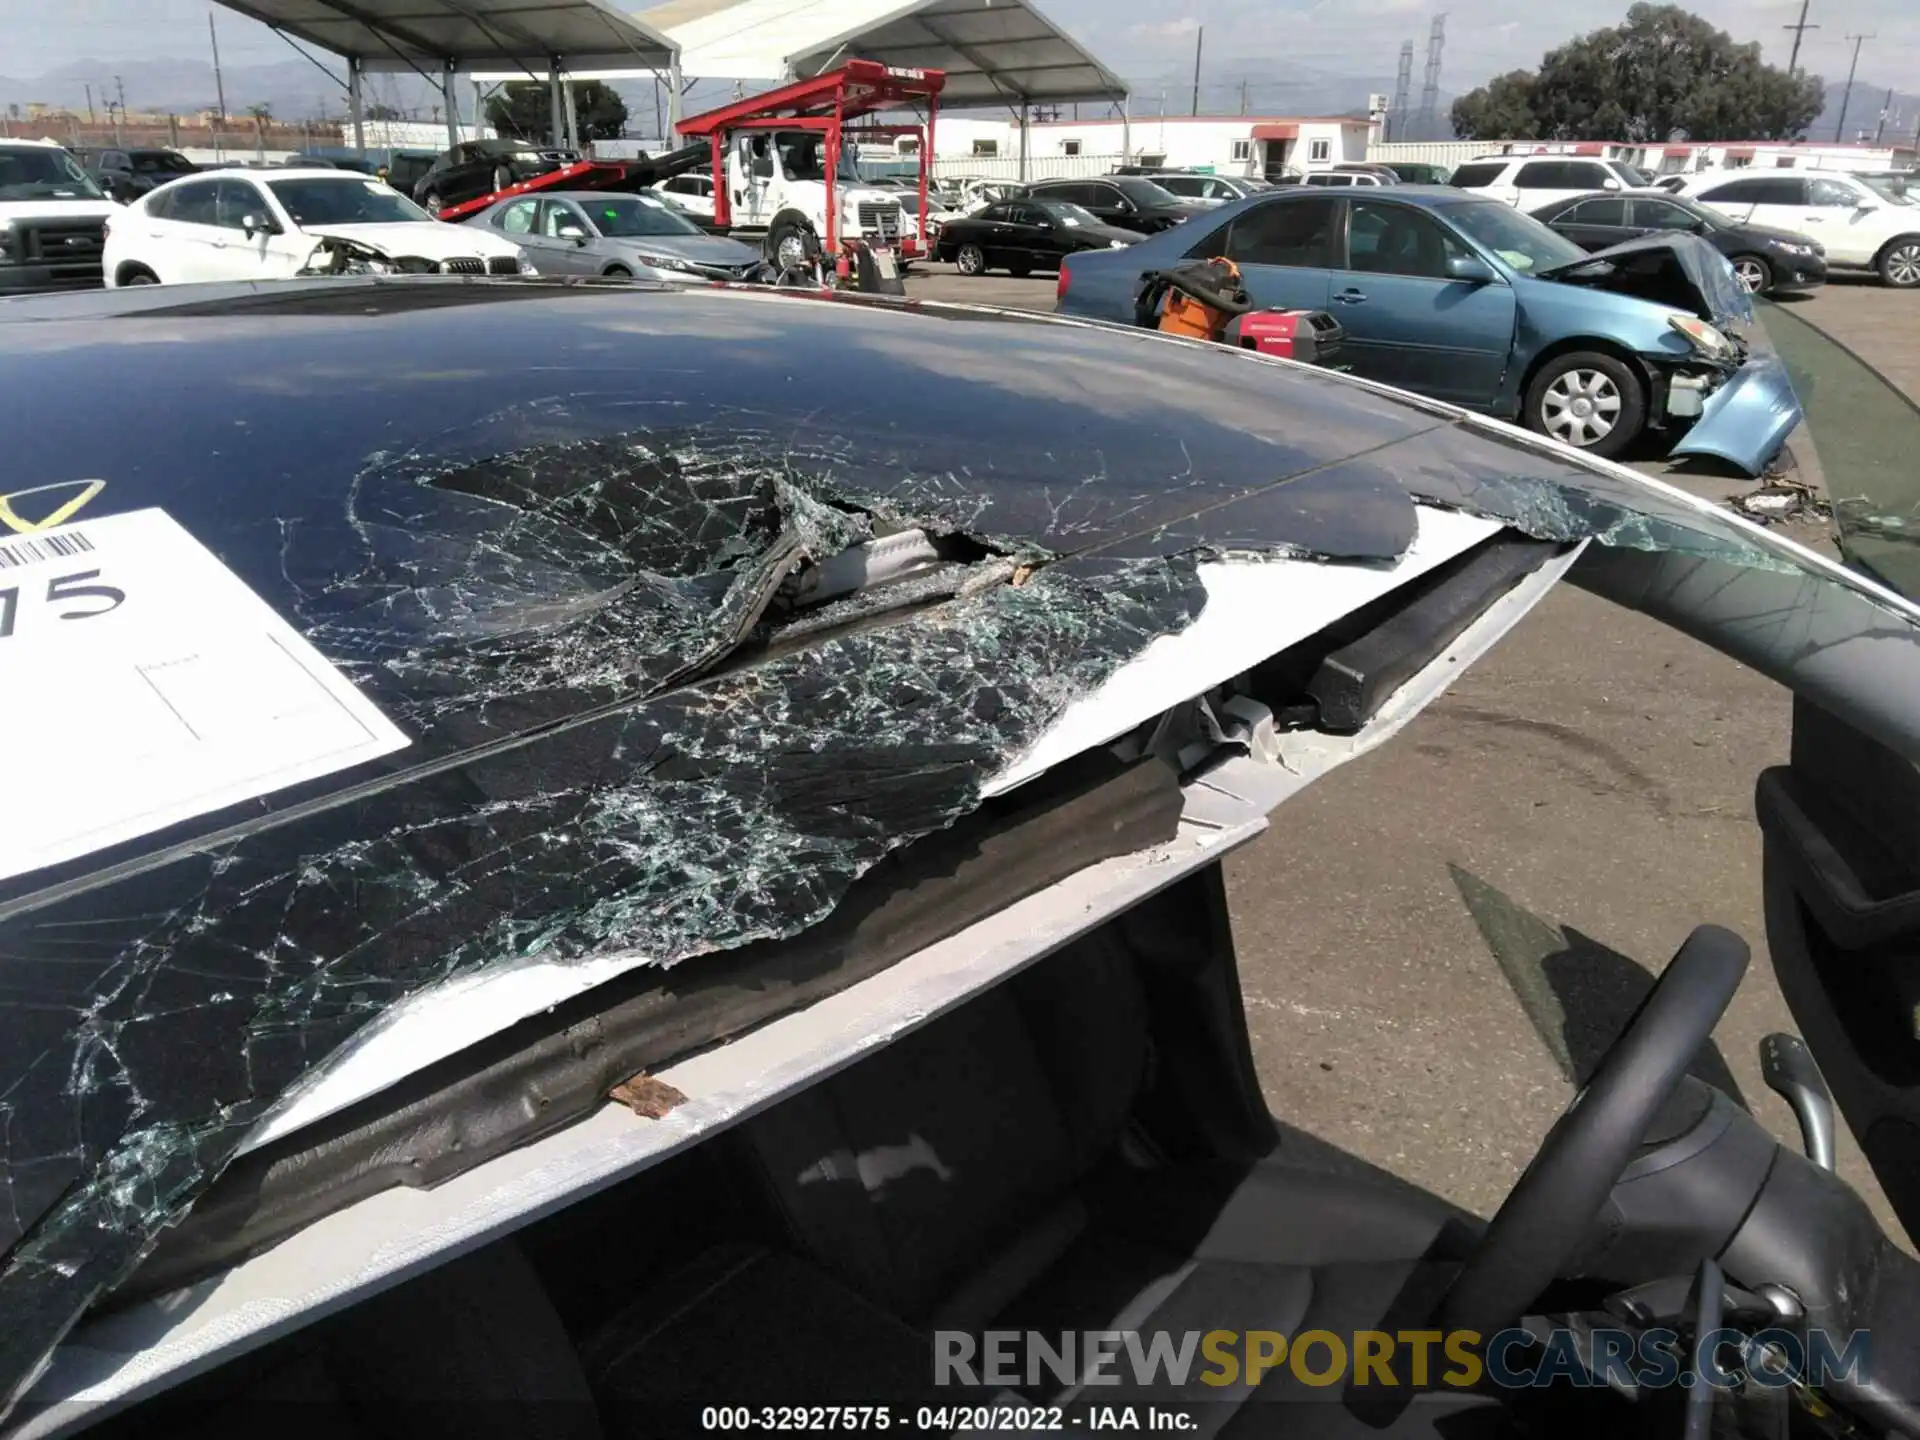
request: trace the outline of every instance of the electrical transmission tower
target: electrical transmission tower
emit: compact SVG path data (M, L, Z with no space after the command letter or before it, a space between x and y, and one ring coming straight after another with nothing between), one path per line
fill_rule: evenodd
M1430 138L1435 134L1442 50L1444 45L1444 29L1445 13L1435 15L1431 27L1419 114L1422 138Z
M1407 118L1406 112L1410 101L1410 88L1413 57L1413 41L1403 41L1400 51L1395 89L1387 128L1390 139L1406 140Z

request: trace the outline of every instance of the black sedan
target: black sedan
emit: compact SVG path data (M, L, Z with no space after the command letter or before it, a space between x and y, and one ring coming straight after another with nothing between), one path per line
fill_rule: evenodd
M560 147L540 146L528 141L501 138L466 142L444 151L415 185L413 196L430 214L438 215L443 208L478 199L507 187L577 162L581 158L576 151Z
M1750 293L1772 293L1813 288L1826 282L1827 266L1823 247L1808 236L1781 229L1732 221L1724 215L1685 197L1664 194L1596 192L1556 201L1532 212L1533 217L1588 251L1597 251L1653 232L1677 230L1698 234L1727 256L1742 287Z
M1100 223L1144 234L1154 234L1210 209L1206 204L1182 199L1142 176L1110 175L1090 180L1049 180L1030 185L1024 193L1025 198L1076 205L1091 213Z
M954 263L962 274L978 275L999 267L1021 277L1036 269L1057 271L1064 256L1082 251L1125 247L1141 238L1138 232L1101 223L1092 213L1078 205L1044 198L1030 198L998 202L978 213L949 223L941 229L934 251L935 260Z

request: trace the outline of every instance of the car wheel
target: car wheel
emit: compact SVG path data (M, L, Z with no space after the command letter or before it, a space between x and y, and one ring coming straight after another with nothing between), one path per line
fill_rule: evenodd
M1773 283L1770 268L1762 258L1750 255L1739 255L1731 261L1736 278L1743 290L1750 294L1760 294L1770 289Z
M805 268L810 262L812 253L817 246L809 231L789 221L774 232L770 240L770 246L775 264L782 270L796 270Z
M1021 262L1010 266L1010 273L1016 278L1026 278L1032 274L1032 264Z
M428 214L434 217L439 217L445 207L445 203L438 192L430 192L421 203Z
M158 277L151 272L142 268L130 271L119 282L121 286L155 285L159 283Z
M1920 288L1920 234L1897 237L1881 252L1877 267L1884 284L1896 288Z
M1603 456L1615 456L1640 433L1645 421L1645 399L1642 384L1627 365L1609 355L1595 352L1574 352L1553 358L1536 376L1527 393L1524 416L1527 427L1579 449Z
M602 272L604 278L633 279L633 272L626 267L619 265L612 265Z
M984 254L979 245L965 244L960 247L955 258L956 267L964 275L977 276L985 273L987 267Z
M512 173L505 167L495 167L492 174L492 188L495 192L503 190L513 183Z

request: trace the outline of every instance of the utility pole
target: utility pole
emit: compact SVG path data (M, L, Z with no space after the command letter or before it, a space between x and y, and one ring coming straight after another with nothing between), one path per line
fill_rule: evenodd
M1790 56L1789 71L1790 75L1797 74L1797 58L1801 46L1803 35L1806 30L1821 27L1816 24L1811 25L1807 23L1807 16L1810 0L1802 0L1798 23L1781 27L1795 32Z
M96 123L96 119L91 84L87 82L85 86L87 110L90 124Z
M1875 130L1873 144L1878 148L1892 109L1893 91L1889 86L1882 105Z
M1204 26L1200 26L1196 31L1196 41L1191 105L1190 114L1197 117L1200 92L1200 83Z
M1239 110L1241 116L1247 115L1249 108L1249 98L1248 94L1249 82L1244 76L1240 83Z
M209 33L217 98L217 111L220 122L224 123L227 118L227 109L224 98L224 87L217 43L214 15L210 7L208 14Z
M120 112L124 118L126 111L126 107L124 91L124 84L121 76L115 75L114 79Z
M1834 137L1836 144L1842 140L1846 115L1861 46L1865 39L1876 38L1873 33L1861 35L1849 35L1844 38L1853 42L1854 47L1852 60Z
M1431 137L1435 129L1442 52L1444 44L1444 30L1445 12L1435 15L1431 26L1420 108L1420 123L1423 137Z

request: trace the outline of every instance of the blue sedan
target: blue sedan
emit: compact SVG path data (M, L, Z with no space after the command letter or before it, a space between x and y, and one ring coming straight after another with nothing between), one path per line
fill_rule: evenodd
M1519 423L1591 454L1615 456L1650 427L1676 432L1675 455L1713 455L1758 475L1802 415L1783 365L1774 356L1747 348L1753 309L1724 258L1694 235L1675 233L1652 236L1591 255L1514 208L1448 187L1399 186L1363 196L1295 192L1252 197L1147 239L1127 250L1073 255L1061 275L1058 310L1068 315L1132 323L1141 273L1193 257L1226 256L1238 265L1251 298L1261 307L1330 311L1347 330L1343 360L1359 375Z

